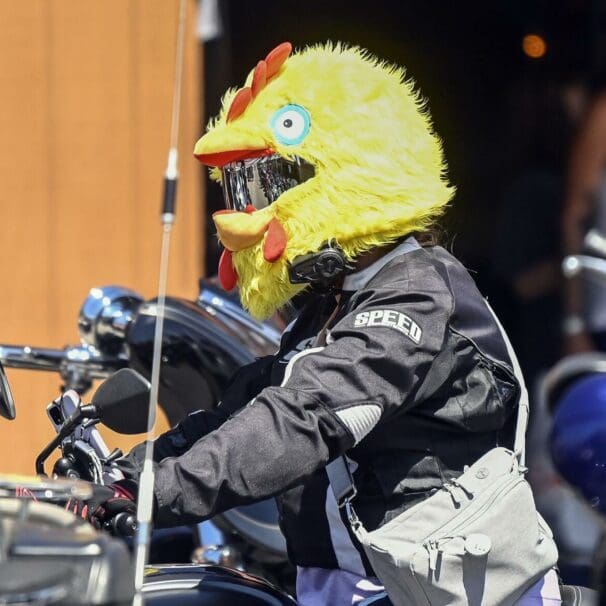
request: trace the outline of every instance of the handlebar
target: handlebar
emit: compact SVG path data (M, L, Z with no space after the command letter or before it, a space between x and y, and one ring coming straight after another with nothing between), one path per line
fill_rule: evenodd
M128 359L123 355L118 355L113 357L105 356L92 346L84 345L68 346L63 349L39 348L29 346L9 345L0 344L0 361L4 367L55 372L59 373L66 383L66 389L75 389L80 392L87 390L95 379L105 379L118 370L128 366Z

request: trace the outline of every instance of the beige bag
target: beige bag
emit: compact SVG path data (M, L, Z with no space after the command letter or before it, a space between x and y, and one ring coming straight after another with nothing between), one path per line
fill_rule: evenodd
M338 505L346 508L352 529L395 606L427 605L436 606L512 606L525 591L557 564L558 552L550 530L536 509L530 486L525 479L524 454L525 431L528 415L528 398L517 360L501 327L516 373L521 381L521 393L513 452L497 446L478 460L459 477L445 485L430 497L407 510L377 530L367 532L357 517L350 502L355 496L355 488L345 458L341 457L327 466L327 472Z

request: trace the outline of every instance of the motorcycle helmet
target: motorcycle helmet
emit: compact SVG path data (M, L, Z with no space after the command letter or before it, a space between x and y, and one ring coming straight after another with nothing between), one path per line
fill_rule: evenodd
M226 93L221 111L195 146L194 155L212 169L211 176L223 185L226 209L212 215L224 251L219 263L218 276L225 290L238 286L243 305L255 318L266 318L311 285L326 285L338 281L365 252L397 242L412 233L427 230L441 214L455 191L448 183L440 139L434 133L425 103L402 69L379 60L365 50L336 43L312 46L295 53L289 43L282 43L256 64L242 89Z
M592 507L604 514L606 513L606 374L599 373L581 377L565 390L555 405L555 409L550 444L551 455L555 466L561 475L575 488L579 490Z

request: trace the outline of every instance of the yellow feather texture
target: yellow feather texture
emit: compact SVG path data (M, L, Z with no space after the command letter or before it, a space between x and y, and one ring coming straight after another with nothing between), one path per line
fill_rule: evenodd
M225 95L222 112L196 146L195 153L213 153L226 150L270 148L285 157L298 156L313 164L316 172L314 177L281 195L275 203L261 212L270 214L282 223L288 236L287 250L277 262L269 263L263 259L263 241L233 254L242 300L246 308L256 317L265 319L302 289L289 283L287 264L298 256L319 250L327 241L337 242L350 260L371 249L390 243L409 233L426 229L438 218L455 191L447 182L441 144L434 132L424 102L400 68L381 62L366 51L336 43L310 47L292 55L239 118L227 124L226 116L234 90ZM270 123L273 113L288 103L304 106L311 116L311 128L306 138L298 145L282 145L274 136ZM220 172L215 170L214 177L220 180Z

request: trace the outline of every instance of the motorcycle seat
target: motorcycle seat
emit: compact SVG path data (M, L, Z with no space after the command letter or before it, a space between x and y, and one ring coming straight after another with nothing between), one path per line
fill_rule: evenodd
M560 588L562 602L562 606L598 606L599 600L597 592L588 588L579 586L563 585Z

